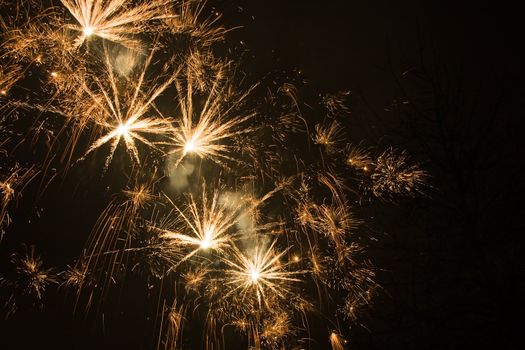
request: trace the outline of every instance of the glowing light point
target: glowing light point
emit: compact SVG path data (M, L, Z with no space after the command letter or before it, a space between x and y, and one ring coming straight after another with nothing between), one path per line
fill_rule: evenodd
M208 248L212 247L213 243L212 237L213 237L214 232L213 228L208 228L205 233L205 235L203 239L201 240L200 244L200 248L204 250L208 249Z
M185 144L184 151L185 153L189 153L195 150L195 143L194 145L193 141L189 141Z
M83 34L85 37L89 37L93 35L94 33L94 29L92 27L88 26L86 26L83 30Z
M210 239L206 238L205 239L201 241L200 246L200 248L205 250L208 249L211 245Z
M250 270L250 277L252 282L255 283L257 282L260 276L260 274L258 270L253 267Z
M123 136L128 134L129 128L129 127L127 123L125 124L120 124L117 129L116 131L119 136Z

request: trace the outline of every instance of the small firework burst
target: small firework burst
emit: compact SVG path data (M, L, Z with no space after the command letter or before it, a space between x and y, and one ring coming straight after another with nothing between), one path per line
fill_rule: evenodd
M209 270L202 266L192 270L190 270L183 274L183 277L185 281L185 287L187 292L192 291L198 291L206 281L206 276Z
M313 139L316 144L322 145L326 149L327 153L332 153L336 151L338 145L342 140L343 130L340 124L334 119L330 121L327 125L319 124L315 125L315 133Z
M41 257L35 254L35 246L24 246L26 251L24 255L15 252L11 257L11 263L14 267L15 271L12 278L0 278L0 286L10 290L11 294L5 304L6 311L6 318L15 313L21 305L29 304L33 307L41 308L43 295L49 285L58 283L58 278L53 268L45 268Z
M78 290L84 287L92 285L94 282L91 275L91 272L83 262L78 262L77 264L70 266L68 265L66 269L63 273L63 280L62 285L69 288L74 288Z
M285 312L280 309L278 313L274 313L269 317L264 318L260 337L263 344L271 348L278 348L279 345L284 345L287 337L294 335L293 326L289 316L286 312Z
M177 16L171 17L165 20L168 27L173 33L182 36L189 44L190 51L206 50L216 43L224 40L226 34L229 30L217 24L221 17L220 13L214 11L210 16L204 17L206 5L206 1L200 1L191 0L180 2L176 9Z
M408 154L403 151L399 152L391 148L384 152L377 158L371 178L372 183L371 190L376 197L392 200L397 196L412 196L422 194L428 177L428 174L416 164L410 164Z
M350 95L350 91L341 91L336 93L330 94L326 94L322 96L322 101L327 111L329 116L345 115L350 113L350 109L347 104L347 100Z
M40 300L45 289L49 284L57 283L57 279L52 268L43 268L43 262L40 256L35 255L35 247L31 246L24 257L15 254L12 258L12 262L16 267L18 278L15 284L18 289L22 290L24 294L32 296L37 300Z
M355 228L359 225L359 221L352 216L347 203L346 202L329 205L324 204L318 207L318 218L317 220L318 230L329 237L336 244L344 240L344 236L350 234L350 230Z

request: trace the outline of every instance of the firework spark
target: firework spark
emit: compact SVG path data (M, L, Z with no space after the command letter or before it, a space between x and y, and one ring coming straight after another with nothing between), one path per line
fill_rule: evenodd
M350 110L346 103L349 95L351 94L350 91L341 91L336 93L323 95L322 98L323 103L328 112L328 116L337 116L349 114Z
M339 334L335 331L334 331L330 334L329 339L330 343L332 348L332 350L345 350L345 348L346 340Z
M9 224L11 220L8 214L8 210L11 203L19 196L20 196L23 189L34 177L38 173L32 168L26 169L17 165L9 171L9 175L5 178L0 178L0 242L3 237L3 228Z
M361 171L366 171L370 170L373 163L373 161L369 150L364 147L360 146L348 145L345 150L346 158L346 164L350 167L356 170Z
M4 278L0 278L0 287L5 287L11 290L11 295L5 304L7 310L7 317L11 316L18 309L20 302L25 299L29 298L29 303L33 306L41 307L43 294L49 285L58 283L58 279L53 268L44 268L42 257L35 255L35 246L28 247L24 246L27 252L23 256L18 253L11 255L11 262L15 268L15 274L13 279Z
M202 50L211 47L213 44L224 40L226 34L229 30L217 24L222 16L216 12L211 16L204 18L203 13L206 5L206 1L193 1L181 1L176 11L177 15L166 20L167 25L172 32L181 35L189 37L191 44L192 50Z
M22 70L21 66L16 65L12 65L6 67L0 66L0 96L6 96L13 85L21 78Z

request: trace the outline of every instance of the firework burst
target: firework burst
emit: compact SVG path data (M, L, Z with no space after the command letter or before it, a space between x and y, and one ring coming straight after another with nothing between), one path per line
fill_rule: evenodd
M168 136L174 131L170 120L161 115L157 117L150 117L144 116L150 112L160 113L155 104L155 100L168 88L175 78L175 74L168 77L164 82L149 88L144 88L146 71L156 50L152 50L145 62L144 67L137 80L131 83L131 90L127 85L124 92L119 91L119 82L113 71L108 55L106 53L106 68L107 78L110 84L108 89L100 80L95 78L96 89L92 89L85 85L84 88L88 98L86 105L94 105L96 110L91 112L90 114L97 126L106 131L106 134L95 140L84 155L85 156L104 145L110 142L110 151L106 161L106 167L110 162L118 144L122 141L133 160L140 164L139 152L136 143L138 141L154 149L158 149L154 141L150 141L145 135Z
M375 163L375 167L371 177L372 184L371 189L373 193L376 197L383 198L387 200L392 200L397 196L411 196L424 194L423 190L426 186L426 181L429 175L416 164L410 164L408 155L403 151L399 152L391 148L381 154L377 159Z
M132 36L143 33L147 28L147 24L155 20L166 19L173 16L169 9L171 1L163 0L143 1L135 5L131 4L125 0L61 0L61 2L78 23L66 27L78 33L74 44L76 48L83 45L92 37L98 37L130 48L137 49L141 47L139 40Z
M35 246L28 247L24 246L26 251L24 255L16 253L11 256L11 262L15 269L15 273L12 279L8 278L0 278L0 286L10 290L11 294L5 304L7 311L7 317L15 313L19 306L23 303L28 301L33 306L41 307L43 294L49 285L58 283L58 279L52 268L45 268L41 257L35 254Z
M199 108L194 91L192 79L187 80L186 95L181 94L184 89L179 81L178 85L181 116L172 138L172 144L174 149L171 153L177 154L178 158L174 165L178 165L186 156L193 154L199 157L210 159L220 164L225 160L236 160L232 152L232 139L251 132L255 129L246 123L256 115L252 112L241 116L234 114L251 90L238 96L232 95L231 85L223 81L221 72L217 77L201 108ZM236 100L228 105L224 103L229 100Z
M188 195L186 208L182 209L178 206L172 203L175 211L175 216L181 218L180 223L176 221L169 226L181 227L178 229L168 229L154 228L160 231L163 237L169 240L174 244L182 247L189 246L192 250L183 258L181 262L188 259L198 252L210 250L220 252L232 243L233 237L232 231L244 209L242 202L236 204L224 202L220 195L219 189L215 189L210 199L204 185L200 202L196 202L192 194Z
M376 289L373 266L366 257L366 243L358 209L364 191L369 199L378 198L386 200L422 194L427 176L403 151L372 152L372 148L351 145L346 136L349 92L319 95L324 116L309 115L315 103L301 101L300 82L275 77L245 86L238 78L241 65L217 55L229 30L220 24L222 16L204 1L138 0L62 0L54 3L11 0L8 8L16 13L1 19L0 68L0 112L10 114L9 128L2 118L0 131L10 137L0 140L1 154L11 166L18 148L30 143L32 153L45 134L49 152L42 162L42 177L66 169L93 170L85 160L104 152L105 164L97 170L105 184L105 203L79 255L60 274L46 268L32 247L25 255L13 254L14 276L0 281L12 294L8 314L14 312L22 294L40 304L45 290L61 278L63 286L77 290L76 311L82 295L87 295L86 313L100 311L113 288L130 278L144 286L148 296L157 295L154 317L158 318L158 349L176 349L187 344L185 324L201 323L203 346L209 349L229 348L225 336L230 330L243 335L247 348L260 349L300 348L306 343L310 319L319 315L332 324L356 321ZM39 168L39 159L32 168L0 165L0 227L3 231L11 221L12 205ZM324 348L345 350L347 343L340 330L330 332ZM24 119L30 126L31 136L11 129L11 120ZM128 153L130 161L119 167L120 151ZM64 152L58 163L54 159L58 152ZM100 307L91 308L98 300ZM165 173L159 170L167 164Z
M226 283L234 286L231 293L238 293L244 297L253 298L260 304L263 303L268 306L266 298L269 293L280 298L285 298L290 292L287 287L290 282L300 282L298 275L303 271L288 271L287 268L291 264L282 262L281 259L287 252L287 250L279 252L275 249L276 241L274 241L267 247L263 244L257 244L252 249L242 250L237 247L233 248L233 258L224 261L230 267L226 272L227 278Z

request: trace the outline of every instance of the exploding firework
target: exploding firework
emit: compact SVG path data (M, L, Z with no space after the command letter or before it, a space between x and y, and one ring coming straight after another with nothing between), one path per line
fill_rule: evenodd
M103 208L77 257L60 274L43 267L42 259L31 248L25 256L16 254L10 260L16 267L12 278L3 277L0 283L13 293L7 306L9 315L16 311L22 294L40 305L45 290L54 283L76 291L75 311L100 312L115 285L123 284L130 276L146 286L148 296L159 295L153 317L158 318L158 349L179 349L187 343L186 324L202 328L202 346L211 349L229 348L228 331L242 335L247 348L260 349L297 348L308 342L309 318L321 315L332 324L356 322L377 289L373 266L366 256L366 239L358 210L362 198L387 200L423 194L427 175L417 164L412 164L406 152L389 149L383 152L349 142L345 133L349 92L321 95L322 119L309 114L312 104L302 101L298 82L284 81L246 83L239 79L240 64L217 54L216 45L223 42L230 30L221 24L221 15L204 1L61 0L51 7L41 2L10 1L5 6L14 13L0 20L0 112L30 123L30 133L17 133L1 119L0 153L10 165L18 147L29 144L32 150L46 134L47 156L30 167L0 165L0 230L10 224L13 204L42 164L44 179L49 169L66 174L69 168L94 172L108 183ZM332 331L324 343L336 350L345 350L347 342L339 331ZM106 157L104 166L95 167L96 161L101 152ZM321 306L326 303L335 305L329 312ZM77 307L87 294L86 308ZM121 150L130 157L119 157Z
M171 1L163 0L155 0L143 1L137 4L131 4L125 0L101 0L97 1L89 0L61 0L61 2L78 23L66 26L77 33L74 45L76 47L80 47L93 37L97 37L132 48L136 49L140 48L140 41L133 36L143 33L148 29L155 30L146 26L155 20L167 19L173 16L169 9Z
M231 232L237 223L244 209L241 203L229 203L219 198L219 189L215 190L210 200L204 186L199 206L190 193L185 210L181 209L177 206L173 204L175 211L173 214L177 217L182 219L180 224L176 221L170 226L175 226L173 230L165 229L158 229L164 238L171 240L174 245L190 247L191 252L184 257L183 261L191 257L199 251L213 250L219 252L231 244L233 237Z
M330 123L326 125L322 124L317 124L315 128L314 142L321 145L325 147L326 151L329 153L333 153L338 145L341 141L343 136L343 131L340 124L334 119Z
M424 194L423 190L426 186L426 181L428 177L427 173L416 164L410 164L408 155L404 151L400 152L391 148L380 155L375 162L374 170L370 177L372 182L371 189L374 195L381 198L389 199L393 199L397 196L411 196Z
M113 72L109 58L106 54L106 72L110 87L106 87L101 80L95 79L96 85L95 89L83 86L89 99L84 103L95 105L95 111L88 110L88 117L92 117L97 126L106 132L105 134L94 141L85 154L87 155L105 144L110 143L110 151L106 161L106 167L109 163L118 145L122 141L134 161L140 163L139 152L136 143L138 141L152 148L159 148L144 135L169 136L173 130L171 120L161 115L154 117L144 116L149 112L160 113L155 106L155 101L169 86L175 78L175 74L169 77L162 83L149 88L144 91L145 78L146 70L150 63L155 52L153 49L145 62L144 68L137 79L125 87L123 92L118 89L119 82Z
M244 297L256 299L258 303L267 303L266 297L269 292L280 298L286 298L287 292L286 285L290 282L297 282L300 280L295 276L301 272L293 271L291 272L286 270L287 264L283 264L280 260L286 253L286 251L277 252L275 249L275 241L267 247L262 244L256 244L255 247L246 252L237 248L233 250L233 259L224 261L231 268L225 272L228 276L226 284L231 284L235 286L232 292L240 293Z
M221 163L225 160L235 160L233 153L232 141L234 137L252 132L254 128L247 122L255 116L253 112L243 115L237 115L238 108L249 94L249 91L237 96L233 94L232 87L229 82L224 82L220 73L217 77L203 105L199 107L194 91L192 78L188 79L185 90L179 83L178 85L181 116L172 138L173 153L179 155L175 165L179 164L181 160L192 154ZM225 104L225 100L230 102Z
M11 294L4 306L7 310L6 316L8 317L14 313L19 308L21 304L28 302L33 306L41 307L43 294L49 285L58 283L58 279L52 268L44 268L43 261L40 256L35 255L35 246L26 247L25 255L21 255L16 253L11 256L11 262L15 269L14 273L12 278L0 278L0 286L10 290Z

